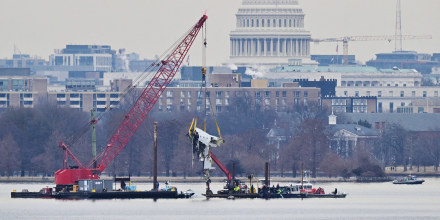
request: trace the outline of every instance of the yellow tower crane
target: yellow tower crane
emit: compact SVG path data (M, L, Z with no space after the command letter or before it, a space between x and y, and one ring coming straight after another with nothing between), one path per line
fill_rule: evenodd
M334 38L314 39L310 40L316 43L317 44L321 42L343 42L343 65L348 65L348 42L351 41L381 41L385 40L389 42L396 39L394 35L383 35L381 36L350 36ZM432 35L402 35L398 37L403 40L407 40L426 39L432 39Z

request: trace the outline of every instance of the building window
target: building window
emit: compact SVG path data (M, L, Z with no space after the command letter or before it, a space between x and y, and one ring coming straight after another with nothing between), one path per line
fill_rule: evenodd
M355 97L359 97L359 91L355 91Z
M66 94L57 94L57 98L65 98L66 96Z
M104 98L107 96L103 93L99 93L98 95L97 93L97 98ZM72 97L72 94L69 96Z
M401 102L401 106L404 107L405 105L405 103L403 102Z
M370 91L366 91L366 96L370 96Z
M222 112L222 106L216 106L216 112Z
M344 91L344 96L347 96L348 95L348 91Z
M279 91L276 91L276 97L279 97Z
M415 97L416 96L416 92L414 91L412 91L412 97Z
M382 96L382 92L380 91L378 91L378 97L381 97Z
M390 113L393 113L394 111L394 106L393 102L390 102L389 105L390 108L389 109Z
M382 102L379 102L378 105L378 112L381 113L383 112L382 106Z
M425 91L423 91L423 97L427 97L427 92Z
M400 93L400 97L404 97L404 91L401 91Z
M216 91L216 98L222 98L222 91Z
M265 104L266 106L270 106L270 98L265 98Z
M270 20L268 18L267 23L268 27L270 27Z
M282 91L282 97L286 97L287 92L286 91Z
M438 97L438 91L434 91L434 97Z
M168 105L172 105L173 103L173 98L168 98L167 97L166 102Z
M258 90L256 93L255 91L255 96L256 98L260 98L261 96L260 92Z
M228 106L229 104L229 99L227 97L225 100L225 105Z
M270 91L265 91L265 97L270 97Z
M181 98L184 98L185 97L185 93L186 92L182 91L180 93Z
M308 91L304 91L304 97L308 97Z
M199 98L203 98L203 92L201 91L197 91L197 97Z
M266 26L265 25L265 21L266 20L262 19L262 27Z
M294 97L300 97L300 91L294 91Z
M166 93L166 97L173 97L173 91L167 91Z
M393 97L393 91L389 91L389 97Z
M225 98L229 98L230 94L229 90L228 92L227 90L225 93Z

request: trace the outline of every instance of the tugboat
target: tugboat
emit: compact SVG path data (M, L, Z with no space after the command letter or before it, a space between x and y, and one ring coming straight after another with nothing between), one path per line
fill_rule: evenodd
M304 175L306 172L302 170L301 182L298 183L294 185L290 184L291 193L289 194L294 195L299 195L297 194L303 195L299 198L345 198L347 194L345 193L340 193L336 188L333 192L325 194L324 188L319 187L317 189L313 187L313 185L307 180L309 179L304 179Z
M393 181L393 184L421 184L426 180L421 179L417 179L417 177L413 175L408 175L408 176L401 178L399 178Z

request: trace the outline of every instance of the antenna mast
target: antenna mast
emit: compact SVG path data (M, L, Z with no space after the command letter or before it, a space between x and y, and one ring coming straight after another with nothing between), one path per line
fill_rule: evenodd
M402 36L401 19L401 0L397 0L396 13L396 21L395 38L395 51L402 51Z

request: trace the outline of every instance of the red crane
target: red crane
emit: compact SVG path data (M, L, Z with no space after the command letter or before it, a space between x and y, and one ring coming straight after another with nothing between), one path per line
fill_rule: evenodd
M61 141L60 146L64 152L63 156L64 162L63 168L55 172L55 182L57 188L72 185L80 179L98 179L100 175L120 152L129 142L152 108L171 81L175 75L193 43L198 33L208 18L204 14L186 36L165 59L160 62L160 68L143 91L124 119L110 139L104 151L96 168L90 168L94 161L90 162L86 167L73 155L65 143ZM66 160L69 155L79 167L76 169L68 168Z
M229 188L232 180L233 178L231 174L227 168L223 165L213 153L211 150L210 155L212 159L222 171L227 177L227 188Z

